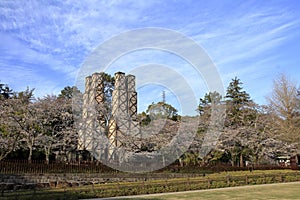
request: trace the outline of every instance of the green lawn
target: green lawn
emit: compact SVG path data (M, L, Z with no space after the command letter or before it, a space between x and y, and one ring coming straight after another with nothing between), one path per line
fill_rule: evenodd
M229 188L210 190L201 191L197 192L193 192L178 194L162 194L162 195L139 198L130 198L130 200L219 200L219 199L224 200L233 200L231 199L240 200L292 200L292 199L296 200L300 200L300 181L295 183L290 183L267 185L260 185L243 187L233 188ZM126 200L129 200L127 197Z
M173 178L166 180L154 180L131 182L126 182L99 184L76 187L66 187L32 191L27 190L14 192L8 191L0 195L0 199L6 200L10 199L29 200L35 199L40 200L48 199L52 200L61 199L82 199L106 197L158 193L180 191L194 190L194 192L189 192L173 194L159 194L155 196L146 196L133 199L136 200L145 200L149 199L156 200L176 200L185 199L192 200L211 199L215 200L222 199L222 200L235 199L296 199L300 200L300 172L289 170L270 170L264 171L256 170L252 172L247 171L227 172L209 174L205 176L200 176L185 178ZM295 182L276 185L258 185L266 183L279 183L282 182ZM249 187L233 187L247 184ZM196 192L199 189L203 189L202 191ZM209 190L203 190L208 188L212 188ZM212 189L214 188L222 188L220 189ZM223 189L223 187L229 187Z

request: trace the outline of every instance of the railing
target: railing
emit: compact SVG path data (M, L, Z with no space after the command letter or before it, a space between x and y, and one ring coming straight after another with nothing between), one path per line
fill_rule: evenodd
M5 161L0 161L0 173L5 174L16 174L33 173L37 174L42 173L101 173L103 172L116 173L117 171L110 168L98 162L72 162L66 163L54 162L47 164L46 165L44 161L37 160L33 160L30 164L27 160L3 160Z
M48 164L41 160L34 160L30 163L26 160L2 160L0 163L0 174L22 174L29 173L33 174L54 173L118 173L118 171L111 168L99 162L89 162L85 161L79 162L69 162L65 163L61 162L51 162ZM275 165L265 165L242 167L234 167L226 165L219 165L202 167L198 166L189 166L181 167L176 165L172 165L157 171L158 172L164 172L187 173L208 173L224 171L243 171L260 170L283 169L290 169L290 167L279 166Z

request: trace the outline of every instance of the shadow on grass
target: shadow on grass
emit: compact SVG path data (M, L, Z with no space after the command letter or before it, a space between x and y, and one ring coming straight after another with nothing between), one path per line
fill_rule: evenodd
M126 198L128 199L117 199L120 200L162 200L164 199L158 198L134 198L130 199Z
M3 200L50 200L74 200L83 199L98 198L100 199L101 197L97 197L97 195L85 194L81 194L70 192L53 192L49 193L45 192L46 193L36 193L38 194L29 193L25 194L15 193L6 194L3 196L0 195L0 199ZM142 198L121 198L117 200L164 200L161 198L156 198L158 197L149 198L146 197ZM107 197L102 197L104 199L110 199Z
M44 192L39 191L35 193L31 191L22 191L17 192L12 192L1 194L0 197L1 200L74 200L81 199L77 195L73 193L63 192L48 192L42 191Z

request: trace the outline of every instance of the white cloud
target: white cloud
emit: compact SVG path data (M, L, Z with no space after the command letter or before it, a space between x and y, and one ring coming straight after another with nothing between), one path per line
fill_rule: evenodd
M69 82L75 75L86 57L100 44L106 40L124 31L149 26L159 26L179 31L191 37L206 49L208 53L219 68L222 78L226 84L234 75L241 76L243 81L254 80L259 77L264 77L271 71L279 57L280 46L299 33L296 29L299 28L299 21L296 13L291 12L292 6L284 4L253 2L232 3L236 7L231 7L230 2L225 2L214 1L205 3L196 1L185 2L137 1L97 1L93 0L83 1L67 1L57 2L35 1L1 1L0 6L0 63L9 75L21 79L20 71L24 70L24 76L27 83L34 84L29 77L39 83L43 82L53 86L59 82ZM139 59L135 57L127 58L113 67L111 73L121 70L130 71L130 67L135 67L143 64L152 63L166 64L172 66L174 70L188 78L187 82L191 85L194 92L201 97L206 88L202 80L189 69L189 65L176 59L156 55L149 52ZM262 67L267 69L262 71L260 75L254 72L260 71ZM41 78L41 69L51 73L45 73ZM52 90L45 87L43 89L46 93ZM8 66L15 66L17 69L9 69ZM96 58L97 62L101 60L106 58Z
M221 71L222 77L226 85L234 76L242 77L244 81L251 82L254 88L255 86L255 80L257 77L262 76L267 77L270 70L263 72L262 68L273 68L277 65L273 62L278 58L278 52L280 52L280 46L290 40L300 32L296 31L300 24L298 19L287 9L282 7L272 7L268 8L264 7L252 6L244 10L234 11L225 17L219 18L213 23L208 24L205 29L198 33L188 27L193 25L181 28L189 35L192 35L195 40L204 46L207 51ZM271 77L269 77L264 81L268 81ZM211 18L216 19L212 14Z

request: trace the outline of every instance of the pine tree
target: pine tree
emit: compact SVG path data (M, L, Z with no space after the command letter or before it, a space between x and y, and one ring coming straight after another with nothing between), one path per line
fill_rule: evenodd
M250 97L250 95L245 91L243 89L241 80L236 77L230 82L230 83L227 89L227 92L225 98L226 98L227 106L227 112L228 110L227 117L227 122L231 125L239 125L243 124L243 115L242 113L244 108L251 102Z
M227 102L231 102L233 104L237 106L241 106L244 105L250 101L250 97L248 93L245 91L243 91L243 89L241 85L244 84L236 77L235 77L229 85L227 89L226 98L227 98Z
M210 92L205 94L204 98L200 98L200 103L199 103L197 111L198 111L200 115L202 115L211 109L211 104L219 104L221 102L222 98L222 97L218 92L214 91L215 92Z
M13 94L13 92L9 87L7 84L0 83L0 96L4 97L6 99L10 98Z

